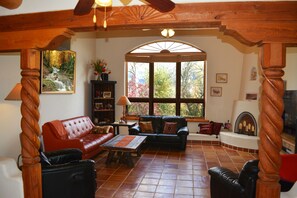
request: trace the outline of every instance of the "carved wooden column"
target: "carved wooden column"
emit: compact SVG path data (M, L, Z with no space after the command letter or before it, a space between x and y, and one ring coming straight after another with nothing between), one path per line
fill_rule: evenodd
M260 134L259 157L260 161L259 166L260 170L259 174L259 178L257 182L257 198L276 198L280 197L279 170L281 164L280 153L281 147L282 145L281 134L283 127L282 115L283 111L283 102L284 84L282 78L284 74L283 68L285 67L285 48L283 44L279 43L272 43L268 44L263 44L262 49L260 54L263 80L262 85L261 104L260 117L261 123Z
M25 198L42 198L41 168L39 154L40 141L39 140L40 130L38 122L40 117L38 108L39 106L40 67L40 53L38 50L30 49L21 50L21 67L22 71L21 73L22 77L21 82L22 86L21 97L22 98L21 111L22 117L21 122L21 126L22 132L20 136L22 148L22 156L23 164L22 171L24 187L24 192Z

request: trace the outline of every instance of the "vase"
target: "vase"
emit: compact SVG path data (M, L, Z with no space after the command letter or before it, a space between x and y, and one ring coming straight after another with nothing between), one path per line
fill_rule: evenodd
M102 78L100 73L99 75L98 73L97 78L98 81L102 81Z
M101 75L101 79L104 81L108 81L108 74L106 73L102 73Z

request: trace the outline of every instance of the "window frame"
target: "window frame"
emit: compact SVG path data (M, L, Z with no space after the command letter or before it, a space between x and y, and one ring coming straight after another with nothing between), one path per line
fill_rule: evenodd
M206 53L199 49L200 48L195 47L202 52L177 52L171 53L168 51L163 51L159 53L130 53L132 52L127 53L125 57L126 65L126 90L128 90L128 62L134 62L149 63L149 94L148 98L138 97L128 97L131 103L136 102L144 103L148 103L149 107L149 115L154 115L154 103L174 103L176 107L175 112L176 115L180 115L181 111L181 103L191 103L202 104L203 108L202 117L190 116L184 116L191 118L205 118L206 101L205 103L206 93ZM204 62L203 87L204 94L202 99L198 98L181 98L181 62L189 62L191 61L202 61ZM154 98L154 62L175 62L176 66L176 98ZM137 115L133 115L128 113L128 106L126 112L127 112L129 116L139 116ZM125 94L128 96L128 93Z

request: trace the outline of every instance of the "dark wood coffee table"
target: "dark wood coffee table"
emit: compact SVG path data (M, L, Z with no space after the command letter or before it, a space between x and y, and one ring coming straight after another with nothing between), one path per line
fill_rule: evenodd
M111 163L113 161L118 161L121 163L127 164L130 167L134 167L134 164L132 158L131 153L137 153L137 156L140 156L140 148L141 144L145 141L146 137L147 136L122 135L117 136L105 143L101 145L102 148L109 151L106 162L107 165ZM117 158L115 155L117 152Z

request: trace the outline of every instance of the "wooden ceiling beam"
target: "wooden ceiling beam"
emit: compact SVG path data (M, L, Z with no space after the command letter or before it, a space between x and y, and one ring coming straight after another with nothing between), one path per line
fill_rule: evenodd
M22 49L54 49L58 47L65 39L70 39L73 34L74 36L74 32L68 29L64 28L58 28L54 29L50 29L34 30L35 31L27 30L11 32L0 32L0 52L3 51L19 51Z
M297 15L297 2L226 2L222 3L205 3L177 4L171 12L162 13L146 5L138 6L110 7L107 11L107 30L115 30L140 29L144 28L153 29L159 29L167 27L176 28L217 28L226 34L231 35L241 42L248 45L252 45L269 42L280 42L293 44L297 43L296 29ZM77 32L82 31L103 31L104 10L98 7L97 12L97 27L92 23L93 13L81 16L74 15L73 10L58 11L52 12L35 13L0 17L0 32L6 32L21 31L25 30L67 28Z

